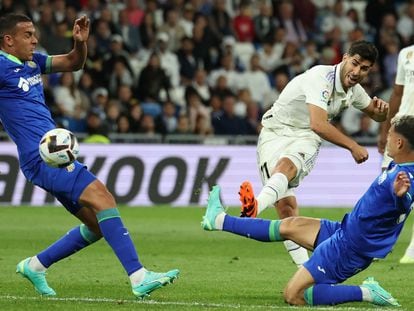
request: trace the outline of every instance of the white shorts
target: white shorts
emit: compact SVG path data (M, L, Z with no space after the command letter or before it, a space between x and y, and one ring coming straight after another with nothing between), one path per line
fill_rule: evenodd
M260 132L257 149L257 163L263 186L271 175L273 170L277 163L282 158L288 158L293 162L297 169L297 176L289 182L288 189L279 199L290 196L294 196L293 188L297 187L302 179L313 169L320 147L320 140L315 138L313 135L293 136L280 135L277 130L267 128L263 128Z

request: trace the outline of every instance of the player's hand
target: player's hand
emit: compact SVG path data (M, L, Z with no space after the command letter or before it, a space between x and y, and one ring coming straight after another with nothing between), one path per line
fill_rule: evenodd
M406 172L401 171L401 172L398 173L396 178L395 178L393 186L394 186L394 190L395 194L399 197L401 197L405 195L409 189L411 184L410 182L410 178L408 176Z
M375 115L380 116L384 116L385 118L388 114L389 108L389 103L375 96L374 98L373 96L372 102L374 107L374 111Z
M358 144L354 144L356 145L351 149L351 153L356 163L361 163L365 162L368 158L369 156L368 152L366 148Z
M85 15L75 20L75 21L73 29L73 39L77 42L86 42L88 38L89 34L90 25L90 21Z

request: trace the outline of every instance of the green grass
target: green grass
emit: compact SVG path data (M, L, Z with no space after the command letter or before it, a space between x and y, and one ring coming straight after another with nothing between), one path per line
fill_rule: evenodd
M1 207L0 216L0 310L143 310L296 310L375 310L375 306L365 303L356 303L324 308L301 308L289 307L283 302L282 293L285 284L296 269L281 243L262 243L221 232L204 232L199 226L204 210L200 208L177 208L165 207L143 208L119 208L139 252L140 259L148 269L159 271L178 267L181 271L180 278L173 284L154 292L149 300L139 302L134 299L125 273L109 247L102 241L52 266L48 272L48 282L59 294L54 298L39 298L28 281L14 273L17 262L41 250L78 223L76 219L68 214L63 208L49 207ZM403 307L398 310L414 310L414 304L411 294L414 281L412 277L413 265L398 265L398 261L409 241L412 222L410 218L395 249L386 259L375 263L367 270L349 280L348 284L358 284L368 276L373 276L400 301ZM302 215L340 219L347 209L302 209ZM274 211L266 211L263 217L270 218L274 216ZM229 214L237 214L237 209L230 209Z

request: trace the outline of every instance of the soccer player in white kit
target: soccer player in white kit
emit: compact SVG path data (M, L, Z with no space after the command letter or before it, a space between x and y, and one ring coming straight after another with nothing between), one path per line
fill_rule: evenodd
M414 44L401 50L398 57L397 71L392 94L390 98L390 109L387 121L382 124L378 144L378 151L383 154L382 169L385 170L388 166L392 159L387 155L387 151L385 149L387 133L390 127L390 120L396 115L414 115ZM414 226L413 228L413 232L410 243L405 252L404 256L400 259L400 263L407 264L414 264Z
M353 43L338 65L318 65L299 75L289 82L271 108L264 115L262 119L263 128L259 136L257 151L257 163L260 171L263 187L258 196L255 197L251 183L247 181L243 182L240 188L241 217L255 217L268 207L275 206L280 219L298 215L298 208L293 188L298 186L300 182L313 168L318 154L322 139L349 150L356 163L362 163L368 159L368 150L343 133L331 124L330 120L352 105L363 112L376 121L381 122L386 120L388 112L388 103L376 97L371 98L365 91L359 83L368 75L378 56L378 51L372 43L365 41L359 41ZM285 246L297 266L301 266L309 258L306 250L291 241L285 241Z

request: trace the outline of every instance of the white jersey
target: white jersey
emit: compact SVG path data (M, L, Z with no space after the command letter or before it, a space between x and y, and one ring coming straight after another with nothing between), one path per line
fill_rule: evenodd
M401 115L405 114L414 115L414 104L413 100L414 96L414 45L405 48L400 51L398 59L398 64L395 82L395 84L404 86L403 94L401 99L401 103L397 115Z
M327 111L329 120L340 114L345 109L351 106L361 110L369 106L371 99L359 83L346 92L343 88L340 79L340 70L342 62L334 66L330 65L318 65L299 75L289 82L271 108L264 115L262 119L263 127L277 129L283 131L286 136L306 135L316 135L310 128L310 116L307 104L313 104Z

